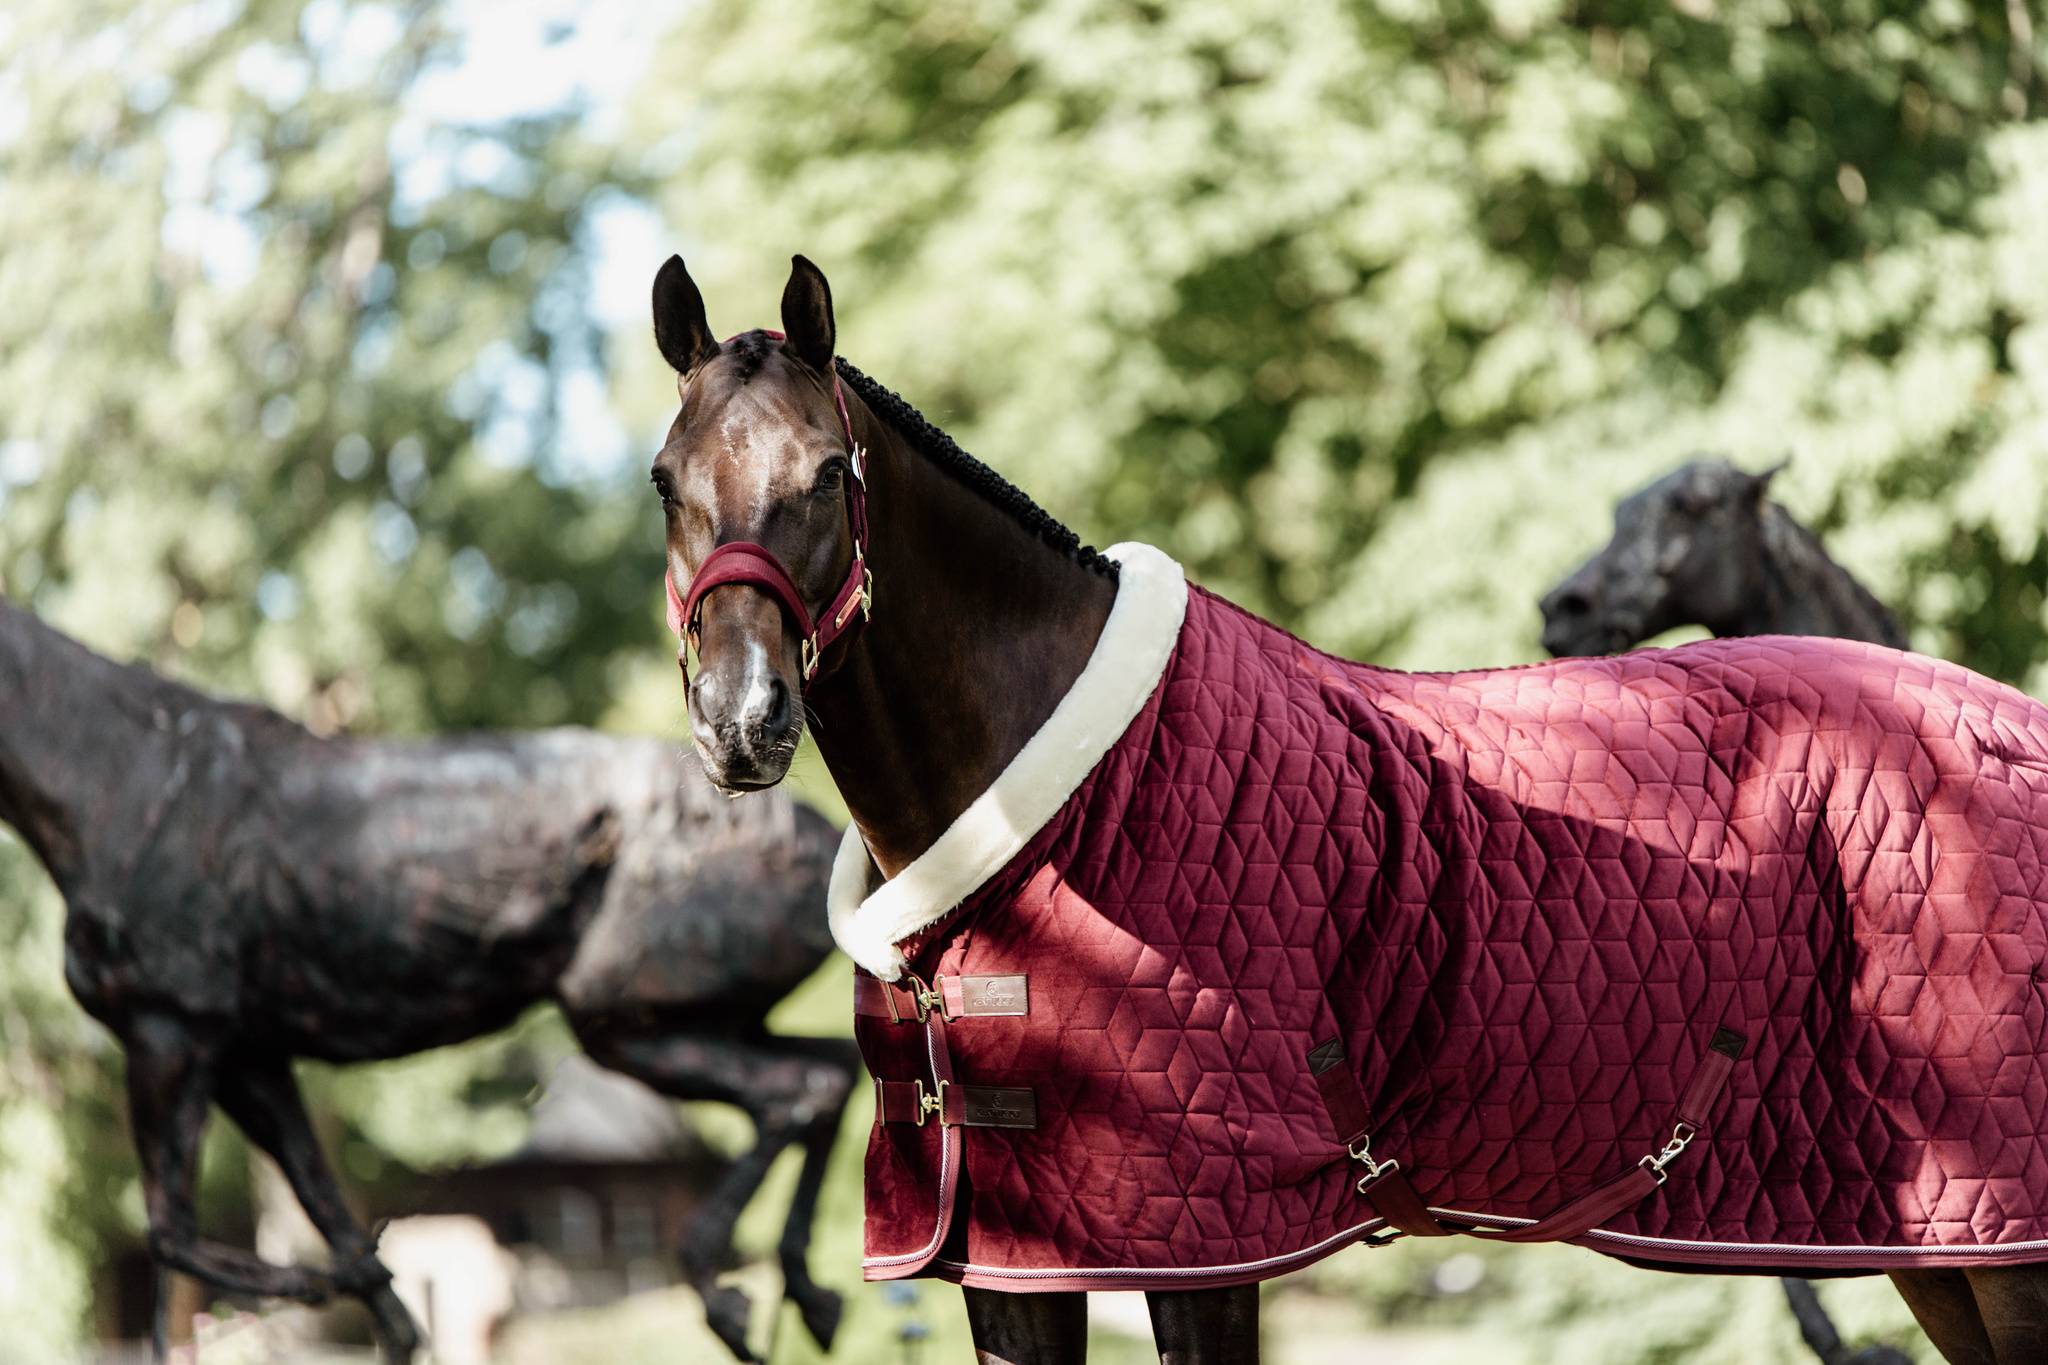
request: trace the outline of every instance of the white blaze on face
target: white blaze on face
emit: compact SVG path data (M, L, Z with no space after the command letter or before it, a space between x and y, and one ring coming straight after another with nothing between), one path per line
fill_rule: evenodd
M740 681L739 694L735 712L739 717L748 718L765 715L772 707L775 676L769 664L767 651L761 642L750 638L746 643L747 654L745 668Z

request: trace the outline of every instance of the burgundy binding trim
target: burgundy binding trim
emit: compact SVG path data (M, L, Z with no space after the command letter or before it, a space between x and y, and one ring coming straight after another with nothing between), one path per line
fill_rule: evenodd
M740 583L757 588L771 595L796 627L801 641L802 682L813 682L825 652L838 640L856 633L872 612L872 580L865 557L868 540L864 452L856 441L836 366L830 370L831 389L848 447L850 463L846 502L854 552L845 580L815 621L785 565L767 548L751 542L729 542L715 547L691 580L686 593L678 594L671 570L664 574L667 621L682 643L678 661L687 676L689 650L697 644L703 599L719 587ZM782 332L763 329L765 335L781 341Z

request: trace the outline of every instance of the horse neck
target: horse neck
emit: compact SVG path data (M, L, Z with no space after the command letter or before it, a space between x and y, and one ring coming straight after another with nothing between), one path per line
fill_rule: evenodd
M1050 715L1087 663L1114 599L1114 583L1037 538L1014 517L937 466L863 406L856 406L855 427L869 450L869 558L875 581L874 613L842 665L807 696L815 741L877 865L890 877L922 853L990 784Z
M1747 596L1754 606L1728 634L1778 633L1855 639L1904 648L1905 636L1892 614L1844 568L1829 557L1816 537L1775 503L1765 503L1763 513L1759 590Z
M0 818L19 832L61 887L82 873L89 854L87 841L145 762L155 727L153 695L173 686L139 669L123 667L96 654L12 604L0 600Z

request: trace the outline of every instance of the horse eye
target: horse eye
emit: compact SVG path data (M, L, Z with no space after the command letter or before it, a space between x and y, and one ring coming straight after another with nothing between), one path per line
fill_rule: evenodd
M817 473L814 484L814 491L821 494L837 491L843 480L846 467L844 461L835 457L822 465Z

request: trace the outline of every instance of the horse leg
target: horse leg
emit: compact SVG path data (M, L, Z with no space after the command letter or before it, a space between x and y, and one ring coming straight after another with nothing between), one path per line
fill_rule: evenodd
M420 1341L417 1326L391 1286L391 1273L377 1258L375 1239L353 1216L320 1148L287 1058L233 1055L221 1073L218 1100L251 1141L277 1161L300 1204L332 1251L337 1288L361 1300L370 1314L376 1338L388 1365L410 1365Z
M127 1060L127 1091L149 1225L149 1247L160 1271L176 1269L221 1289L319 1304L330 1298L335 1285L328 1276L297 1266L274 1266L242 1250L200 1239L194 1195L200 1147L220 1053L219 1047L173 1016L150 1012L137 1018L122 1037ZM167 1282L159 1273L160 1302L153 1329L155 1358L160 1362L168 1355Z
M1084 1365L1087 1348L1086 1295L1078 1292L1010 1293L968 1287L963 1290L977 1365Z
M2048 1356L2048 1264L1971 1269L1965 1272L1977 1306L1980 1324L1989 1340L1996 1365L2029 1365Z
M743 1108L756 1127L756 1144L728 1167L709 1192L685 1233L681 1254L685 1274L705 1304L707 1324L738 1360L757 1360L746 1342L750 1303L742 1290L716 1283L729 1254L735 1224L781 1151L845 1102L846 1080L843 1070L788 1047L788 1041L763 1034L744 1039L707 1032L628 1036L585 1020L579 1030L589 1054L601 1064L623 1072L676 1099L721 1101Z
M807 1330L828 1354L839 1324L842 1308L841 1296L815 1282L806 1261L819 1197L848 1097L859 1074L858 1050L848 1041L833 1039L797 1040L817 1048L819 1061L833 1066L833 1089L818 1096L823 1107L804 1135L804 1160L779 1245L779 1258L785 1279L785 1294L795 1302Z
M1256 1284L1228 1288L1148 1292L1147 1301L1161 1365L1257 1365L1259 1354L1259 1292Z
M1963 1271L1946 1269L1890 1271L1890 1278L1925 1333L1949 1365L1999 1365L2000 1358L1993 1347L1969 1280Z
M1781 1277L1780 1281L1804 1343L1824 1365L1832 1365L1843 1347L1838 1331L1820 1303L1814 1287L1810 1281L1791 1277Z

